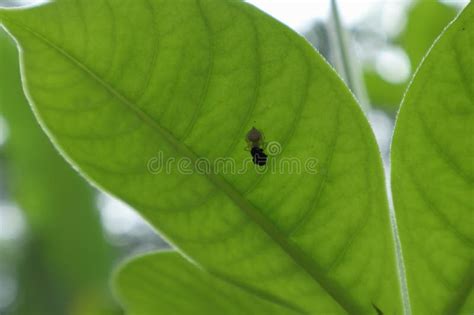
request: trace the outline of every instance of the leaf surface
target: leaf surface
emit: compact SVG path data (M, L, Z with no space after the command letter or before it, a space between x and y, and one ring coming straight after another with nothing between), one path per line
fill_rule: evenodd
M472 50L474 43L474 8L470 3L454 23L450 25L425 58L407 92L398 117L392 147L392 184L394 201L405 260L409 293L414 314L472 314L474 310L474 299L472 287L474 282L474 242L474 192L473 188L474 170L474 144L473 137L474 115L473 97L474 93L474 61Z
M252 315L268 314L283 315L296 315L305 313L291 305L287 305L283 302L276 300L272 297L266 296L261 292L249 292L234 285L224 279L219 279L199 268L175 252L158 252L135 258L121 267L116 274L115 281L118 295L128 314L139 315L156 314L207 315L218 315L222 314L235 315L247 314Z
M387 313L400 313L401 303L380 156L368 123L349 91L336 74L305 40L281 24L245 3L234 1L141 1L122 2L67 0L25 10L0 10L0 19L21 45L24 81L39 119L51 137L71 163L96 185L122 199L135 208L181 250L207 271L252 289L288 301L310 314L373 314L373 303ZM245 135L254 126L263 132L267 142L278 142L277 154L270 154L267 165L258 169L252 165ZM236 170L226 171L215 166L218 159L231 160ZM178 169L178 161L189 161L186 173ZM202 157L208 161L211 170L203 171ZM288 172L289 160L301 167ZM307 164L316 161L316 173Z

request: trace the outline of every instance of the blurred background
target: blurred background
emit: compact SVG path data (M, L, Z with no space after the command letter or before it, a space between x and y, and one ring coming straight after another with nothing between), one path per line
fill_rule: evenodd
M126 257L168 246L143 219L121 202L92 188L67 164L53 147L35 120L22 90L16 49L11 39L0 28L0 315L78 315L123 314L120 308L114 300L110 288L110 278L115 266ZM356 96L373 127L387 170L389 148L395 117L405 89L418 65L436 37L469 1L405 0L340 0L336 2L329 0L253 0L248 1L305 36L334 67ZM0 0L0 6L18 6L20 1Z

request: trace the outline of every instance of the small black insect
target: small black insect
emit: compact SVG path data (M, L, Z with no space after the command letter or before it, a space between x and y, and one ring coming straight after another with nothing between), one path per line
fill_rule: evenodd
M264 153L263 149L257 147L253 147L251 150L252 159L255 165L263 166L266 164L268 156Z
M262 149L263 143L263 135L259 130L254 127L247 133L247 140L249 144L251 154L253 163L257 165L262 166L266 165L268 157L265 153L263 147Z

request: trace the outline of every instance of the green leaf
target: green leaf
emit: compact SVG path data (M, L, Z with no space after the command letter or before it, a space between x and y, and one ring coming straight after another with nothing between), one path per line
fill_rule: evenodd
M0 67L3 80L0 85L0 111L9 126L9 139L1 149L6 161L7 188L11 195L12 201L18 204L24 212L30 228L23 258L18 267L20 281L19 296L16 302L14 314L63 314L70 313L70 304L78 297L93 292L97 297L106 298L100 301L104 304L110 303L106 293L107 276L108 270L111 266L111 252L104 239L97 210L94 205L94 192L70 167L57 153L37 123L23 93L22 88L16 47L6 33L0 30Z
M435 40L443 30L455 17L458 11L453 7L438 1L424 0L417 0L408 11L407 20L407 24L402 33L397 37L396 42L400 44L406 51L409 57L413 69L415 69Z
M392 183L395 205L406 266L408 287L414 314L472 314L474 310L474 299L472 287L474 282L473 217L474 194L473 185L473 165L474 146L473 137L474 115L473 99L474 91L474 62L472 51L474 40L474 8L470 3L457 20L445 31L424 60L407 92L398 117L392 148Z
M364 82L367 87L369 97L371 101L374 106L394 115L399 106L406 88L407 84L406 82L400 83L392 83L387 81L382 78L379 74L372 70L366 70L364 74Z
M135 208L180 249L207 271L251 289L285 301L313 314L373 314L373 303L388 314L401 312L400 294L380 156L368 123L349 91L332 69L300 36L246 3L235 1L137 1L120 3L107 1L65 0L26 10L0 11L0 19L17 40L22 50L24 81L39 119L68 160L96 185L122 199ZM268 165L257 169L249 163L246 135L253 125L262 130L267 140L281 144L281 152L269 157ZM221 171L214 165L217 158L231 159L239 167L246 162L246 172ZM175 163L160 172L150 172L149 163L159 156ZM188 159L191 174L178 171L176 160ZM302 166L291 173L280 165L290 159ZM202 171L201 158L206 158L211 166L210 171ZM315 160L319 161L316 175L308 165Z
M118 269L115 279L117 294L122 302L127 313L136 315L161 314L197 315L202 314L210 315L273 314L295 315L304 313L293 306L265 295L260 292L249 292L212 275L192 264L176 252L156 252L135 258Z
M390 44L398 46L406 51L411 64L411 69L416 69L419 63L433 43L447 25L456 17L458 10L451 6L438 1L428 0L418 0L412 2L406 16L407 23L402 32L395 39L389 39ZM373 106L380 108L390 113L395 113L398 109L408 84L409 80L397 83L388 82L371 68L365 69L364 78L370 100Z

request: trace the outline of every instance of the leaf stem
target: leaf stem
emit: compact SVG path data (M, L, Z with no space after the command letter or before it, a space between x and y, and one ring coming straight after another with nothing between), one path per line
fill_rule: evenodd
M411 306L407 282L406 274L406 270L404 262L403 253L399 234L398 225L395 212L392 194L390 189L387 189L387 193L389 197L389 213L393 239L395 247L395 254L397 270L399 278L400 292L402 300L403 306L403 310L405 315L412 315Z
M331 14L329 30L330 43L333 63L338 73L346 83L357 99L363 111L367 112L370 108L365 87L360 69L357 66L349 54L349 44L347 35L342 25L336 0L331 0L331 7L330 14Z

